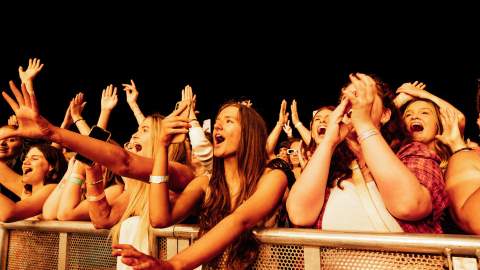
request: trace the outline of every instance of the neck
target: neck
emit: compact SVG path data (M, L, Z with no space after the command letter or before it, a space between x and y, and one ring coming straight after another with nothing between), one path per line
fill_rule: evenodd
M43 187L45 185L42 183L37 183L39 184L32 185L32 194L34 193Z
M239 183L238 179L239 181L238 165L236 156L232 156L224 159L224 163L225 175L227 183L229 187L232 187L232 184L237 184Z

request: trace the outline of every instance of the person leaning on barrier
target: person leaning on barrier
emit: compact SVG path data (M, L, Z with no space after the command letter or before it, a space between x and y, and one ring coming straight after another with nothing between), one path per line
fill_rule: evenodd
M251 232L255 226L264 227L279 206L287 186L287 177L283 170L276 166L271 167L267 165L267 156L265 148L267 134L264 120L253 109L235 102L222 106L217 116L214 131L214 164L212 177L200 176L192 181L173 204L169 204L167 184L170 171L167 165L167 148L172 139L173 135L188 132L188 120L178 116L179 110L175 111L163 121L164 128L160 140L162 147L157 153L151 179L150 201L151 199L150 220L154 227L165 227L177 223L193 211L200 210L200 238L191 246L167 261L160 261L152 257L140 253L128 245L114 245L114 255L123 257L122 261L128 265L153 269L191 269L206 262L205 267L217 269L223 265L233 269L243 269L249 267L254 262L258 252L256 242ZM274 159L275 162L284 162L279 159Z
M357 73L349 76L350 82L342 91L342 98L340 104L330 116L328 127L324 137L300 177L294 185L287 200L287 208L290 219L295 225L321 228L331 230L354 231L380 231L442 233L440 222L443 210L446 206L446 197L443 189L437 187L443 187L443 176L438 163L432 156L424 144L414 142L402 145L405 139L400 136L405 133L400 115L393 103L393 94L383 82L366 75Z

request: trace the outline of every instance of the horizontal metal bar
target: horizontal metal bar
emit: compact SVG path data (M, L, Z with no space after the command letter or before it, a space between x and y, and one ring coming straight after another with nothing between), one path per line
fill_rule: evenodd
M96 229L91 222L77 221L43 221L26 220L22 221L8 223L0 223L0 227L10 230L33 230L38 231L61 232L84 233L103 235L109 235L109 229Z
M480 249L480 236L460 235L419 234L397 233L360 233L344 232L322 231L311 229L266 229L259 231L254 231L255 236L261 243L268 244L277 244L328 247L355 249L380 250L386 251L409 252L443 254L446 248L451 249L452 254L467 255L475 255L476 251Z

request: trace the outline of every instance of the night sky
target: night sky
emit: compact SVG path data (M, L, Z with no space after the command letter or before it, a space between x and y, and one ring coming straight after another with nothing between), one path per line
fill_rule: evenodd
M466 137L478 139L475 104L476 92L476 79L480 77L480 58L473 42L443 27L433 32L426 28L418 29L419 33L399 32L382 36L374 27L367 32L346 28L334 29L309 19L293 22L287 16L285 20L266 20L258 24L248 24L239 16L228 24L220 20L203 23L197 21L174 26L181 18L163 25L154 18L135 24L110 22L103 24L75 25L67 31L61 29L58 24L44 25L32 33L31 39L9 39L0 50L0 89L8 89L8 80L19 81L17 70L19 65L26 67L30 57L39 57L45 65L35 82L41 113L54 123L59 125L69 102L76 92L83 91L88 99L83 117L91 124L96 123L99 111L101 90L111 83L119 87L119 103L112 114L109 127L115 140L124 143L136 129L135 119L128 106L121 85L134 78L140 93L138 102L145 115L156 111L167 115L180 97L180 91L185 84L190 84L197 95L197 105L200 119L213 118L220 105L229 98L250 98L271 129L277 120L280 103L283 98L298 100L301 122L308 124L313 110L322 105L335 104L341 87L350 72L376 73L395 89L404 82L418 80L426 83L429 91L449 101L465 113L467 117ZM0 101L0 112L3 124L11 113L7 103Z

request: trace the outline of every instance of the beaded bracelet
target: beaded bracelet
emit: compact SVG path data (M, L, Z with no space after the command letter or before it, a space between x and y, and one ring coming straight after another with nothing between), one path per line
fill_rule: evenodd
M371 129L367 130L363 132L359 135L358 136L358 142L361 142L370 137L375 135L379 134L377 130L375 129Z

